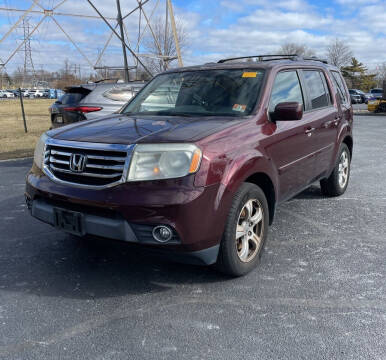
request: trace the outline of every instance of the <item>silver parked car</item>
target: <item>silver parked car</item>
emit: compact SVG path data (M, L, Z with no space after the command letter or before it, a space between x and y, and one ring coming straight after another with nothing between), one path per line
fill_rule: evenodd
M94 83L77 86L69 87L64 90L65 94L58 99L49 109L53 128L59 127L68 124L85 120L88 120L109 115L120 110L132 97L134 97L146 83L137 81L128 83Z

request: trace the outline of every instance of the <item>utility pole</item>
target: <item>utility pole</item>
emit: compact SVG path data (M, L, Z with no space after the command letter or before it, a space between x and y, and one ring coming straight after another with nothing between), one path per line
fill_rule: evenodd
M168 26L168 2L169 1L165 0L165 7L166 11L165 18L165 25L164 44L164 54L166 57L167 53L168 49L167 50L168 44L168 31L169 33ZM166 71L168 67L168 63L166 58L163 59L164 71Z
M124 79L126 83L129 82L129 74L127 56L125 43L124 36L123 22L122 15L121 11L120 0L116 0L118 16L117 19L120 29L121 41L123 54L124 64Z
M178 59L179 66L182 67L183 65L182 59L177 32L174 15L173 8L171 1L172 0L167 0L167 3L169 11L170 19L174 37L176 50Z

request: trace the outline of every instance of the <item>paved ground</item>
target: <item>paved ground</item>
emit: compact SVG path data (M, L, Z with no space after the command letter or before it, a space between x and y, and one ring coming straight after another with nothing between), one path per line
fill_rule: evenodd
M329 199L321 197L317 187L313 187L279 208L274 225L270 230L266 251L257 270L243 278L230 280L206 268L172 264L134 252L126 244L97 241L79 241L62 234L30 217L23 203L24 176L30 164L28 160L0 163L0 359L230 359L372 359L386 359L386 145L386 116L356 116L355 154L352 166L352 178L347 193L339 198Z

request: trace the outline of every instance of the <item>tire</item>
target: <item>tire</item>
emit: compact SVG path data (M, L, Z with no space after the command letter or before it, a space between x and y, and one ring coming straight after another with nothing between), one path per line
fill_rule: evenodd
M256 185L249 183L243 183L234 196L232 204L228 215L224 233L221 241L219 254L216 266L218 270L225 274L237 277L247 274L257 266L263 250L268 231L269 221L269 213L268 204L264 192ZM238 226L239 231L235 232ZM239 236L242 232L244 236Z
M346 144L342 143L340 147L336 163L333 171L329 177L320 181L321 191L323 195L329 196L333 197L342 195L346 190L349 182L351 165L351 158L349 149Z

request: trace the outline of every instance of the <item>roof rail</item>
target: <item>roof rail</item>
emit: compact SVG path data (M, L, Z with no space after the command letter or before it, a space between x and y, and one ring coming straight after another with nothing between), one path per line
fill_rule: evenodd
M224 63L230 61L245 59L257 58L259 62L260 61L264 61L283 60L288 60L299 61L303 60L310 61L318 61L323 63L328 64L328 61L325 59L321 59L314 56L310 57L303 57L296 54L282 55L284 54L278 54L276 55L260 55L246 56L231 58L222 59L217 62L220 63Z
M328 60L326 59L317 58L316 56L313 56L309 57L303 57L303 60L310 61L318 61L324 63L324 64L328 64Z
M230 61L237 60L254 58L258 58L260 60L258 61L276 60L274 59L266 59L264 60L264 58L278 58L276 59L278 60L283 59L297 60L300 57L296 54L285 55L281 54L276 54L278 55L260 55L246 56L231 58L222 59L217 62L220 63L224 63Z

